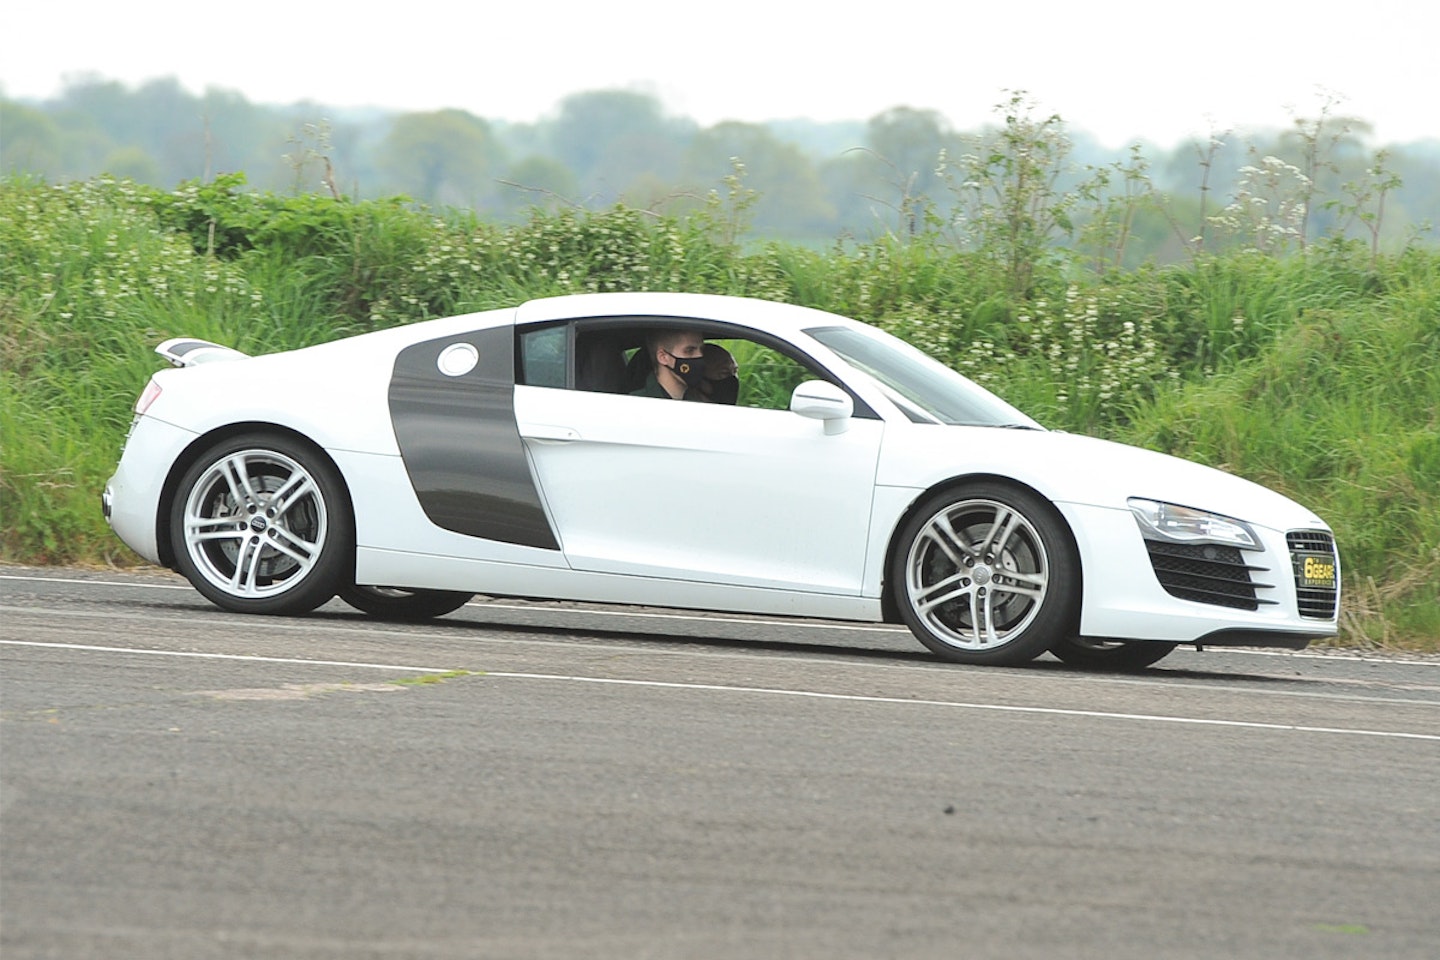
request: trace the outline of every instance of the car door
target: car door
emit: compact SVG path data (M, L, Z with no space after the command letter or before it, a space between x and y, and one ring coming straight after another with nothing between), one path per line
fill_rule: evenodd
M522 384L515 389L516 416L542 496L569 564L576 570L849 595L860 595L883 421L871 416L852 417L845 432L828 433L822 422L782 409L690 402Z

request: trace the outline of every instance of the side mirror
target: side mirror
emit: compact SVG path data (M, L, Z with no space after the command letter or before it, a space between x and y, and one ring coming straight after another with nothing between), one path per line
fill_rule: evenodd
M811 379L798 385L793 390L789 409L798 415L823 421L825 434L838 434L846 431L854 411L853 401L849 394L832 383Z

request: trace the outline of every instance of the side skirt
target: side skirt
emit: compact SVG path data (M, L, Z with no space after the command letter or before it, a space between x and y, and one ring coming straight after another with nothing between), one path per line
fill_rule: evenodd
M882 622L881 604L878 599L703 583L671 579L625 576L565 569L436 556L361 547L356 551L356 580L359 584L424 589L455 590L489 595L652 606L687 609L868 622Z

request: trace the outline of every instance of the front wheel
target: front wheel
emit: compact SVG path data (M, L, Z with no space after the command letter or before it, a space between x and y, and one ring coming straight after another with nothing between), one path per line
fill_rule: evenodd
M444 615L462 607L472 598L473 594L461 592L354 585L340 587L338 594L346 603L365 613L382 620L405 622L421 621Z
M170 535L177 566L198 591L220 607L234 612L267 614L304 614L331 599L347 574L353 550L353 525L342 481L334 467L314 448L279 434L259 433L236 436L205 451L182 477L171 506Z
M1065 663L1081 668L1102 671L1129 671L1143 669L1161 660L1179 645L1174 642L1101 640L1076 637L1064 637L1051 646L1050 652Z
M1060 514L1045 500L1025 490L998 483L971 483L937 494L924 503L902 530L889 574L901 615L919 641L942 658L960 663L1010 665L1028 662L1050 647L1056 637L1072 633L1078 615L1080 572L1075 550Z

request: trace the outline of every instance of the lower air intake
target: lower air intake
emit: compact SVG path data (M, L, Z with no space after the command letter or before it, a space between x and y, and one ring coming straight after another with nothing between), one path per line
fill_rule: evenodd
M1146 546L1154 571L1162 587L1173 596L1197 602L1245 610L1257 610L1261 604L1275 603L1258 597L1257 590L1272 589L1273 585L1254 582L1251 572L1263 572L1265 568L1248 565L1242 551L1233 547L1206 544L1202 545L1177 544L1147 539Z

